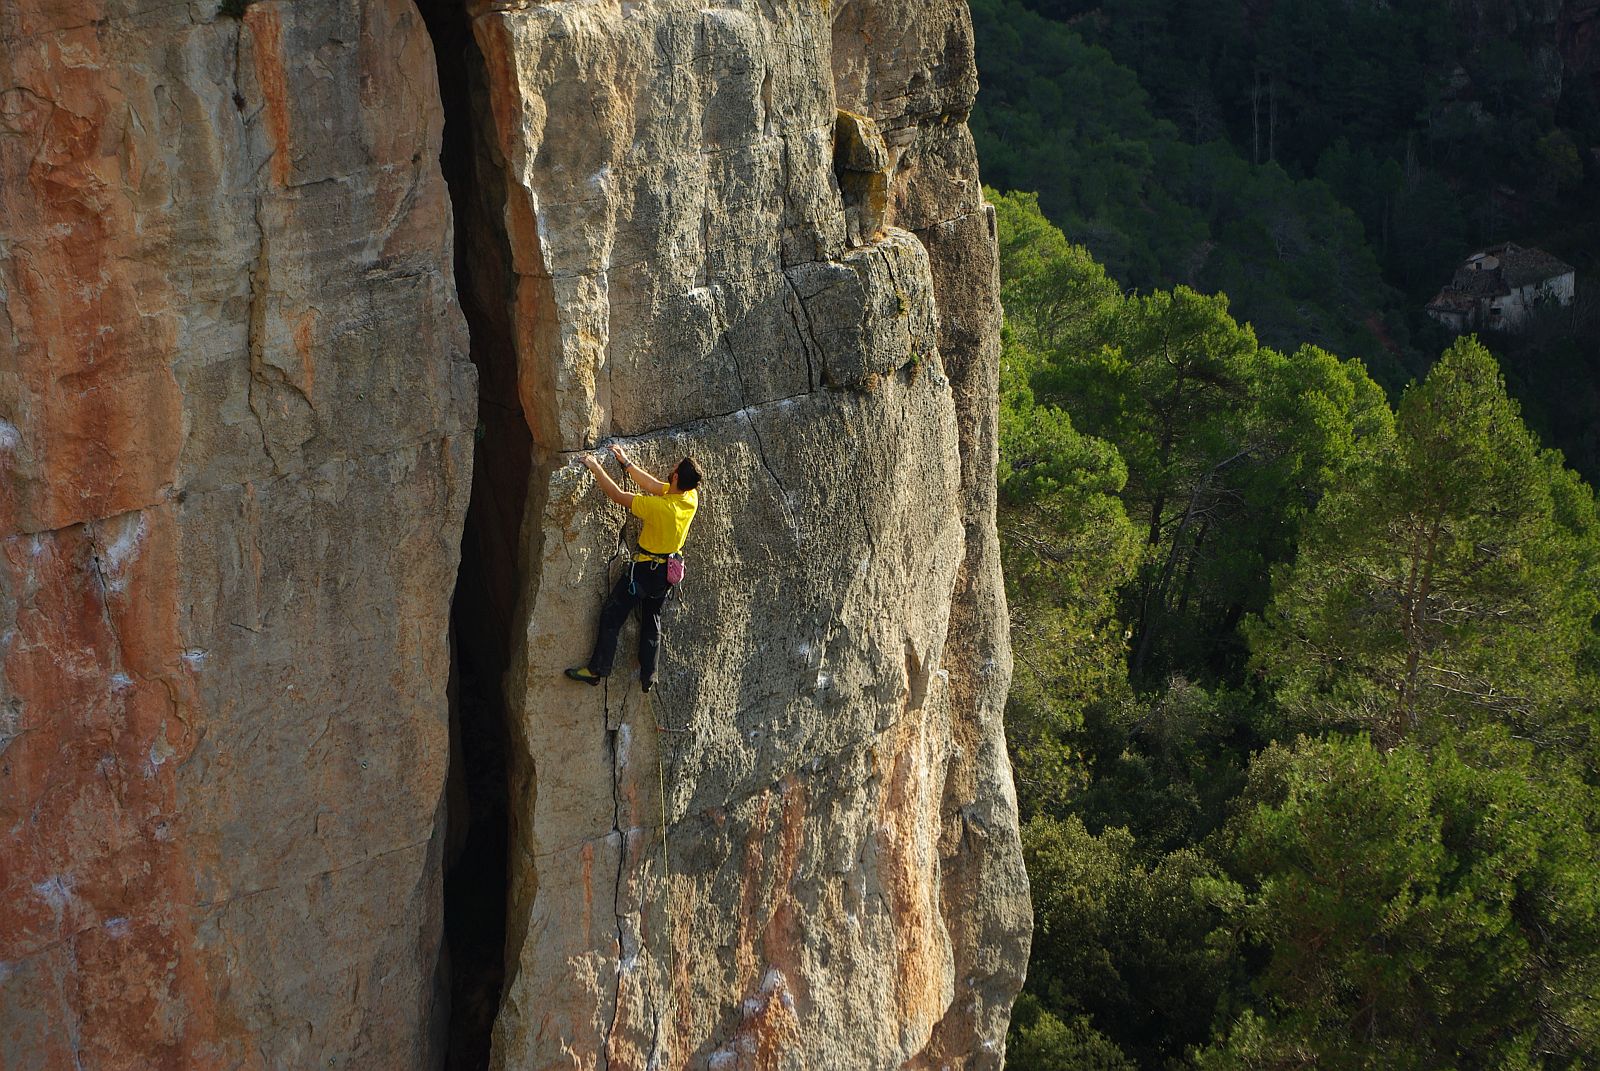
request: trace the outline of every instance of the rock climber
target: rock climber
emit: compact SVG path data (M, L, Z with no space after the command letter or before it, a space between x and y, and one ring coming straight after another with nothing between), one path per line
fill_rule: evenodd
M595 645L588 664L566 669L567 677L595 686L611 673L620 631L635 606L642 606L639 648L641 690L649 692L656 678L663 605L669 591L683 576L682 550L697 507L697 489L702 476L693 458L683 457L665 483L634 464L617 444L609 446L625 475L630 476L644 493L628 493L609 477L600 460L587 452L580 457L607 497L643 521L637 552L603 604Z

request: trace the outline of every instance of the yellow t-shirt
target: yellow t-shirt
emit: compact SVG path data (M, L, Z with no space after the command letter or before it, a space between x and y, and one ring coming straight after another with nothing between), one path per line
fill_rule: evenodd
M630 508L632 513L644 522L638 541L640 551L660 556L680 552L685 544L689 528L697 508L697 490L689 490L676 494L653 495L637 493L633 496Z

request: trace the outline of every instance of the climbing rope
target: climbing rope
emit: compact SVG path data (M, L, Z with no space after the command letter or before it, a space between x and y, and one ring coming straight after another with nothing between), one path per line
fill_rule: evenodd
M664 1017L674 994L675 958L673 936L673 917L671 901L671 876L668 839L668 814L665 784L665 734L685 730L674 730L662 725L655 715L652 694L647 692L642 694L642 711L656 731L656 754L658 779L659 820L661 832L661 854L662 916L664 920L666 973L664 981L664 993L658 995L657 1005ZM619 528L606 571L607 578L619 553L626 554L626 540L627 520ZM623 482L631 482L631 475L623 467ZM669 587L668 599L678 593ZM653 1058L650 1065L657 1066Z
M662 912L665 924L666 964L665 993L658 1005L665 1013L674 993L673 982L675 972L673 930L673 917L671 907L670 866L668 850L668 816L664 772L665 732L670 732L656 718L653 708L653 698L649 692L643 695L643 710L657 730L656 740L657 754L659 817L661 833L662 875Z

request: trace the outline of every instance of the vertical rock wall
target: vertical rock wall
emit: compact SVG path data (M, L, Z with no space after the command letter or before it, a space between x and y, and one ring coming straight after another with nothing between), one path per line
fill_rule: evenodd
M493 1030L494 1067L998 1068L1031 924L999 717L1010 673L993 504L998 317L993 242L964 120L976 86L965 3L865 0L796 3L580 0L471 4L470 83L479 141L472 165L447 160L465 230L459 300L440 151L443 114L429 37L411 0L258 0L230 19L212 1L17 0L0 11L0 1067L439 1067L446 1031L440 913L445 832L464 851L460 794L447 806L449 605L469 493L472 611L457 640L483 647L509 637L510 843L504 995ZM682 596L669 607L662 682L647 704L627 672L592 691L559 676L587 654L601 597L623 564L622 522L571 458L613 437L658 472L692 452L708 474ZM483 383L467 362L466 306Z
M424 1067L439 943L436 825L447 754L447 613L471 462L472 378L452 276L449 208L437 164L440 122L429 40L409 0L254 3L242 21L217 17L215 3L17 0L0 8L0 1060L3 1068Z
M952 599L951 643L946 653L953 707L959 712L952 725L961 758L947 769L942 800L948 818L941 842L945 911L963 920L954 930L954 968L971 992L951 1005L929 1041L930 1066L959 1066L971 1045L1003 1036L1028 957L1031 922L1030 896L1015 845L1017 819L1002 718L1010 677L1009 629L996 527L998 443L998 386L1001 313L993 212L983 201L975 147L966 120L978 87L971 22L965 0L940 0L908 6L904 0L845 0L833 9L833 71L839 106L866 113L878 122L891 149L891 222L914 232L928 252L939 316L938 346L952 383L960 438L963 557Z
M665 3L575 2L486 8L474 20L505 185L520 400L536 446L524 535L522 636L508 680L515 741L507 986L494 1037L494 1067L999 1067L1009 1009L1025 964L1030 915L1000 721L1010 666L993 522L998 309L993 238L964 121L976 86L964 3ZM708 474L681 600L669 607L663 679L647 703L625 670L592 692L560 677L587 655L600 600L624 563L623 514L606 504L571 454L615 438L658 473L690 452ZM853 169L887 161L888 206L845 206L834 170L838 107L876 119L885 141L842 154ZM871 122L849 120L850 138L875 137Z

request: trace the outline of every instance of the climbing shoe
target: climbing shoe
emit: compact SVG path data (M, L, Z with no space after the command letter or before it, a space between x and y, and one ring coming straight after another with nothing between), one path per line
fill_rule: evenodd
M654 682L653 680L641 680L641 691L644 693L649 693L652 689Z
M604 677L593 672L587 665L565 669L565 674L568 678L594 686L600 684Z

